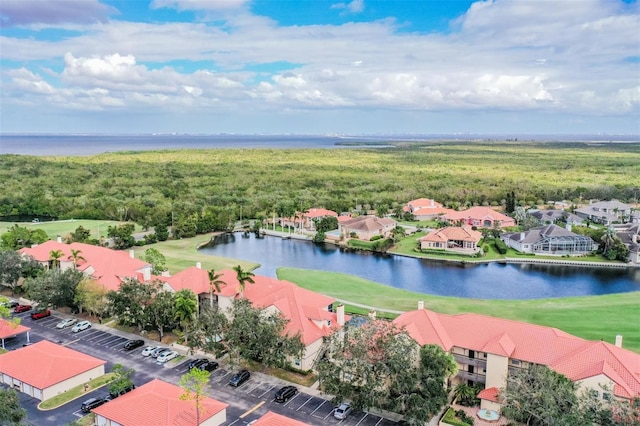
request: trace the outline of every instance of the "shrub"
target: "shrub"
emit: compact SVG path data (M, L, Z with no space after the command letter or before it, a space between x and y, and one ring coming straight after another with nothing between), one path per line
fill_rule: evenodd
M507 249L508 249L507 245L501 240L496 238L494 241L494 244L498 253L502 254L503 255L507 253Z
M377 235L372 237L371 236L370 241L375 241L383 238L383 235Z
M464 411L460 410L456 411L451 407L449 407L442 419L442 421L453 426L473 426L473 419L470 418L471 422L464 421L457 413L462 412L465 418L469 418Z

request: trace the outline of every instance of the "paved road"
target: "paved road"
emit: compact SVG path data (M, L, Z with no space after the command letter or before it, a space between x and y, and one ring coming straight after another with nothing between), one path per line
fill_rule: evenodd
M251 379L237 388L226 385L234 372L227 364L222 362L220 368L211 374L209 396L228 404L226 425L244 425L270 411L279 413L313 425L378 426L390 426L396 423L378 416L361 412L354 412L345 420L337 420L332 416L334 405L316 391L300 387L301 392L284 404L274 402L274 394L281 386L289 384L279 379L258 373L253 373ZM187 364L194 357L181 357L163 365L157 363L154 358L141 356L142 347L129 352L123 349L124 343L131 338L141 338L94 323L93 328L74 334L69 327L62 330L55 328L61 317L53 316L36 321L31 320L28 313L18 314L23 320L23 324L32 328L30 337L32 342L46 339L107 361L106 371L110 371L114 364L118 363L135 370L132 378L137 387L157 377L171 383L177 384L181 375L187 372ZM28 412L28 423L34 425L62 425L78 419L84 415L79 410L81 402L93 396L105 396L108 392L108 386L84 395L80 398L54 410L48 411L37 410L38 401L21 393L21 402ZM7 344L7 349L11 350L21 348L26 341L26 335L21 335ZM158 343L144 339L149 345Z

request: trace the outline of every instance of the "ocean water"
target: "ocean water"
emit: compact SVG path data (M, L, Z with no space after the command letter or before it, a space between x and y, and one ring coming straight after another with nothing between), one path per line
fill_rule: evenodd
M224 134L215 135L163 134L157 135L151 134L133 135L115 134L111 135L93 134L0 134L0 154L14 154L40 156L86 156L109 152L184 149L261 148L282 149L301 148L342 149L354 147L348 143L356 143L358 147L368 144L384 146L384 142L403 141L468 140L498 140L517 139L521 141L590 142L599 143L620 142L640 142L640 136L618 135L477 135L470 134L430 135L363 135L359 136L333 135L246 135Z

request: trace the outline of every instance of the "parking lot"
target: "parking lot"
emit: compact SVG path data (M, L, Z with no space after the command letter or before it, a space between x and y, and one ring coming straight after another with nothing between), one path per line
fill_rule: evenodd
M217 400L230 404L227 410L227 421L224 425L245 425L269 411L273 411L312 425L378 426L395 425L392 421L371 414L354 411L343 421L333 418L334 405L316 391L299 387L300 392L285 403L275 403L274 398L275 392L287 383L279 379L259 373L253 373L249 380L236 388L227 384L235 371L222 361L220 367L211 373L209 395ZM56 325L62 318L55 315L35 321L31 320L29 312L14 315L22 318L22 324L32 328L30 335L31 343L46 339L107 361L106 371L110 371L114 364L121 364L134 370L133 380L137 387L155 378L177 384L181 375L188 371L188 364L194 357L182 356L164 364L158 364L154 358L141 355L144 346L130 351L124 349L124 343L133 338L140 338L97 324L86 330L74 333L71 326L57 330ZM58 409L47 412L42 412L36 409L37 401L24 395L20 397L28 412L28 422L35 425L42 424L64 424L76 420L83 415L79 409L82 401L94 396L102 396L108 392L108 387L84 395L80 400L73 401ZM6 342L7 349L11 350L19 348L26 343L26 334ZM157 345L158 343L143 338L145 345Z

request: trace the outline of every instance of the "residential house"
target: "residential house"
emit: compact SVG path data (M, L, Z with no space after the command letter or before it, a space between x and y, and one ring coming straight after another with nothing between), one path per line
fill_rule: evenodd
M215 426L221 425L226 422L226 414L227 404L206 396L200 402L199 424L195 405L193 401L180 399L185 391L178 386L162 381L157 378L143 385L92 410L95 415L95 426L128 426L151 425L182 425Z
M564 255L575 256L588 254L598 249L598 244L589 237L580 235L570 231L571 225L567 225L567 229L552 224L547 226L533 228L523 232L502 234L500 238L510 247L522 253L528 253L564 256Z
M339 222L339 229L340 233L345 239L352 238L357 238L361 240L372 240L370 239L377 236L388 237L397 224L397 221L389 218L379 218L375 216L367 215L363 216L360 216Z
M569 212L562 210L553 209L549 210L535 210L527 212L532 216L536 218L543 224L551 224L555 223L559 221L566 223L566 224L577 225L579 226L583 224L583 219L579 216Z
M41 401L48 399L105 374L104 367L107 362L51 342L44 340L34 344L11 351L0 356L0 377L4 384Z
M404 328L405 332L420 345L436 344L452 355L457 363L459 370L452 383L480 384L485 388L481 395L481 407L498 411L500 406L497 396L499 390L506 386L508 376L519 369L526 368L533 364L544 365L576 382L581 389L589 389L594 395L605 401L613 397L628 399L640 396L640 355L622 348L622 336L616 336L615 345L602 341L588 341L554 328L470 313L457 315L441 314L425 309L420 301L419 309L402 314L393 321L396 325Z
M300 358L292 360L292 367L304 370L312 369L321 347L324 338L333 332L334 328L343 326L346 319L343 306L334 312L333 305L336 299L301 288L290 282L259 275L253 276L254 284L247 283L242 295L236 272L232 270L222 270L220 280L225 283L221 285L221 291L213 294L214 302L224 313L229 313L235 299L239 297L246 297L255 306L282 314L288 321L285 333L291 336L299 334L306 349ZM186 287L198 295L199 302L209 304L210 289L207 271L203 270L198 265L164 279L165 287L176 292Z
M474 230L469 226L461 227L449 227L433 230L423 237L419 239L421 249L436 249L455 252L468 253L476 253L478 249L477 245L482 238L481 232Z
M282 217L280 222L282 227L292 227L297 230L315 231L315 223L316 221L326 217L338 217L338 213L322 208L312 208L303 213L297 212L293 217L283 218Z
M408 202L403 208L404 211L412 214L416 220L430 220L435 219L442 215L454 211L450 209L444 208L442 204L432 199L424 198L420 198Z
M452 211L441 216L442 219L454 225L467 225L474 226L478 228L492 228L497 227L504 228L517 225L516 224L514 219L501 213L495 211L489 207L477 206L463 211Z
M636 264L640 264L640 223L634 223L621 227L616 227L616 234L621 240L629 250L628 261Z
M29 341L29 334L30 328L20 324L0 318L0 340L1 348L5 350L5 341L13 338L22 333L27 333L27 341Z
M595 202L591 200L589 205L576 209L575 214L596 223L607 225L614 223L624 223L630 220L632 213L632 206L622 203L617 200Z
M251 423L252 426L309 426L309 424L276 413L271 411L269 411L258 419Z
M142 282L147 282L155 278L151 273L151 264L135 258L133 250L128 252L114 250L99 246L75 242L70 244L64 244L59 237L57 241L51 240L44 243L27 248L23 248L18 252L32 257L46 267L51 267L51 251L58 251L62 253L59 266L61 270L75 268L101 284L108 290L117 291L125 278L135 278ZM77 250L78 255L75 260L71 250Z

